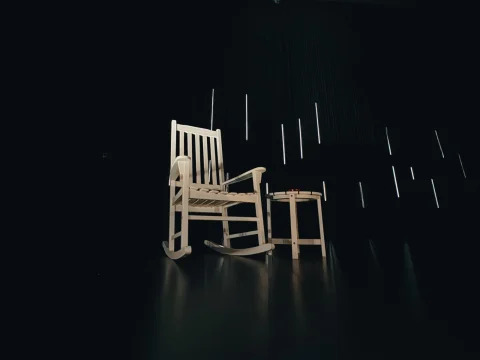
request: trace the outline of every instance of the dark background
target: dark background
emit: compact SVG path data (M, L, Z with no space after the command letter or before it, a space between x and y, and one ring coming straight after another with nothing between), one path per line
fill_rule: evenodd
M407 242L422 296L428 307L429 316L458 337L474 337L468 329L476 317L475 255L477 235L478 169L475 97L478 77L474 47L475 22L467 9L451 7L431 7L413 2L375 2L254 1L248 2L181 2L149 8L122 6L80 8L66 11L60 27L53 30L61 39L51 43L61 54L58 64L64 86L59 107L68 147L80 162L61 175L73 180L75 209L64 215L68 229L83 256L80 267L93 274L142 268L164 254L160 243L168 237L168 186L171 122L210 128L211 90L215 88L214 128L222 129L225 166L231 177L257 166L267 167L262 186L268 181L270 192L294 188L319 191L326 180L328 201L323 203L327 241L334 245L342 268L351 280L363 281L373 242L387 284L402 285ZM205 251L203 239L220 240L220 223L192 224L192 256ZM314 213L300 210L300 237L315 237ZM274 207L274 236L288 235L287 211ZM249 98L249 141L245 141L244 104L246 92ZM283 122L286 134L287 164L283 165L280 126ZM322 145L317 144L314 103L318 102ZM302 119L304 160L299 159L298 118ZM388 126L393 155L389 156L384 127ZM391 166L395 166L400 194L397 199ZM433 129L437 129L446 158L442 158ZM436 207L430 179L434 178L440 209ZM362 181L366 207L362 209L358 181ZM467 177L463 177L457 154L461 154ZM409 167L414 167L415 181L411 179Z

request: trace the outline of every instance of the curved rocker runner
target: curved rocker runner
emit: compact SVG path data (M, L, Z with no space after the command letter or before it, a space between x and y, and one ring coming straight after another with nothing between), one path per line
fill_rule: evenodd
M207 129L178 124L172 119L171 140L171 166L169 180L170 191L169 228L169 237L168 242L163 242L164 251L169 258L176 260L190 254L193 250L188 244L188 221L195 220L222 221L224 238L222 246L206 240L205 245L223 254L242 256L251 255L271 251L275 245L265 243L265 238L260 187L262 176L266 169L262 167L255 168L229 180L224 181L224 169L221 130L214 131ZM228 208L245 203L249 203L255 206L255 217L246 217L228 216ZM244 249L231 248L230 243L231 239L255 234L258 238L258 246ZM240 221L255 222L258 230L235 234L229 234L229 221ZM228 186L251 178L253 182L253 192L245 193L229 192ZM175 212L181 212L181 230L175 234ZM180 247L176 251L175 240L180 237ZM203 215L192 215L192 213L200 213ZM177 151L177 141L179 150Z
M243 249L239 249L227 247L205 240L204 244L214 250L227 255L241 256L245 256L257 254L270 251L276 247L272 244L264 244L254 247L247 248Z

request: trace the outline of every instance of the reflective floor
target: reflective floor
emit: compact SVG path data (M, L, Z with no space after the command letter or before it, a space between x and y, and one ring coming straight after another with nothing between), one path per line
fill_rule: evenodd
M94 303L96 352L99 358L163 359L244 358L250 359L291 358L354 359L365 356L376 359L431 357L446 354L457 355L461 348L440 329L427 320L413 280L401 289L390 285L373 266L368 276L363 279L349 279L341 272L334 250L330 246L327 260L322 260L320 251L302 251L300 261L291 260L288 248L276 248L274 256L260 255L247 258L223 256L209 250L193 252L191 256L175 262L161 255L142 268L134 264L126 264L119 270L106 269L97 275L97 295Z

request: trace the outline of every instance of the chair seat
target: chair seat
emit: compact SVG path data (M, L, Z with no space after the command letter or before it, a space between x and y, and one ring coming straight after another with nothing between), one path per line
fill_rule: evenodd
M212 207L223 206L245 202L253 202L251 196L256 194L255 192L243 193L232 192L228 192L211 189L204 188L200 188L195 186L190 186L190 195L195 197L189 199L189 206L196 207ZM212 199L206 196L208 198L201 198L203 194L212 194L216 195L216 199ZM175 205L181 204L183 196L181 196L174 202L174 206Z

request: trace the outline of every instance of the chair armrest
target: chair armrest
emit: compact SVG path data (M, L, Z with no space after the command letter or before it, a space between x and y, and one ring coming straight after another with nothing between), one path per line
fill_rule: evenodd
M179 177L180 173L179 163L183 161L189 162L191 161L189 157L187 156L179 156L175 158L175 159L170 170L170 180L172 180L174 181Z
M266 171L266 168L262 167L257 167L242 174L229 180L222 183L219 185L224 186L229 185L235 183L246 180L253 177L253 173L256 172L262 173Z

